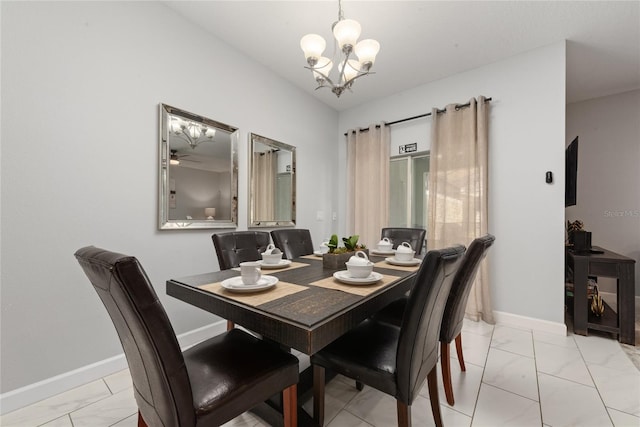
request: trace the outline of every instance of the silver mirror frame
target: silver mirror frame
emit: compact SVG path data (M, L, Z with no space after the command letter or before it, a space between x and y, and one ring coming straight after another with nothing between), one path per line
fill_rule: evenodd
M290 227L295 226L296 222L296 147L288 144L252 133L249 136L249 153L248 151L250 176L249 183L249 191L250 197L248 218L249 216L249 227L254 228L263 228ZM268 220L256 218L255 211L255 205L256 201L252 188L255 188L255 179L253 155L254 151L254 147L257 142L277 149L291 152L291 173L292 177L291 184L291 220Z
M159 104L159 171L158 226L160 230L210 229L231 228L237 228L238 174L238 167L237 150L239 135L239 129L235 127L164 104ZM192 121L205 124L229 133L231 144L230 168L231 172L231 187L230 191L231 197L231 219L225 220L169 220L169 176L168 171L170 155L169 138L169 123L170 115L177 115Z

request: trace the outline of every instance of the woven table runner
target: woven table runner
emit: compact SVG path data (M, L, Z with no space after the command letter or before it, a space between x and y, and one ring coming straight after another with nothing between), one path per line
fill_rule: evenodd
M343 283L332 277L327 278L311 283L310 285L341 291L362 296L366 296L384 287L390 283L398 279L398 277L383 274L381 280L369 285L354 285Z
M415 266L406 266L394 265L389 263L385 261L381 261L374 264L374 267L377 267L387 269L392 269L412 272L418 270L421 264L419 264Z
M279 281L275 286L266 290L260 291L253 293L234 293L222 287L220 282L213 283L199 286L200 289L238 301L251 306L257 306L308 289L307 287L281 281Z
M323 257L321 257L311 254L313 255L307 255L299 257L301 258L308 259L318 261L322 261L323 259Z

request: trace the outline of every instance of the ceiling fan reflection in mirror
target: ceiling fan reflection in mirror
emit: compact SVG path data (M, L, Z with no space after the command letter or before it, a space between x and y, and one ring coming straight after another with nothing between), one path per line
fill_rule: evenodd
M169 151L171 152L170 157L170 165L179 165L181 161L191 162L196 163L200 163L200 162L196 160L192 160L185 158L191 156L188 154L178 154L178 150L172 149Z

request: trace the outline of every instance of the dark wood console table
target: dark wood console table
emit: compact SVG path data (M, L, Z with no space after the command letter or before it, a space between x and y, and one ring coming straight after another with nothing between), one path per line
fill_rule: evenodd
M575 252L571 249L567 250L567 262L573 270L574 291L573 304L573 311L574 333L586 336L588 329L604 331L617 334L619 341L626 344L635 345L635 277L634 268L635 260L613 252L603 248L593 247L594 250L604 253L591 253ZM617 312L606 314L599 318L591 313L588 303L587 290L588 276L612 277L617 279Z

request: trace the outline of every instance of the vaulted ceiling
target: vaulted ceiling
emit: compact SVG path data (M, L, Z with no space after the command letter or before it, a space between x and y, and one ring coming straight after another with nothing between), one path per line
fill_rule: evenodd
M327 89L314 90L316 86L299 46L300 37L308 33L317 33L325 38L329 55L334 51L330 25L338 19L338 1L171 1L165 3L176 12L338 111L423 84L488 64L540 47L567 40L567 102L574 102L640 88L640 2L636 1L389 1L343 1L344 16L359 21L362 27L361 38L374 38L380 42L381 49L373 69L376 73L354 82L353 92L345 92L339 99Z

